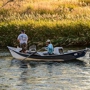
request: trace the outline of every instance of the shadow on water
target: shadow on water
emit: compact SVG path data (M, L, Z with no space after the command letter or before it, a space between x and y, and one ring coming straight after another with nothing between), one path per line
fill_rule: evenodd
M68 64L76 66L84 66L84 63L82 61L76 60L71 60L73 61L69 61L57 62L58 61L54 62L56 61L52 62L54 61L50 62L52 61L48 62L40 62L36 63L38 62L33 62L34 67L35 66L39 65L39 66L43 64L45 65L49 65L47 66L50 67L54 65L55 66L63 65L64 64ZM30 62L30 67L32 64L32 62Z
M19 89L18 90L42 90L42 89L45 90L83 90L85 89L79 89L79 87L81 88L81 86L85 86L85 88L86 88L85 84L87 83L88 85L89 76L88 78L89 74L89 70L90 70L89 68L87 69L82 61L76 60L60 62L54 62L56 61L52 62L50 61L46 62L30 61L21 61L16 59L12 59L11 62L11 66L10 64L11 69L15 69L17 70L13 72L15 76L12 78L17 80L16 85L16 87L14 87ZM77 85L78 89L77 88L73 89L75 87L76 87ZM14 89L10 89L13 90L14 90ZM17 69L16 67L18 67ZM17 78L16 76L17 74ZM18 81L17 79L18 77ZM85 81L86 80L88 81ZM46 89L43 89L44 88ZM17 89L15 89L16 90L17 90ZM14 67L15 66L15 68Z
M11 61L11 65L9 66L14 66L14 65L21 68L30 68L28 67L34 68L43 64L48 66L50 68L52 65L57 66L65 64L68 64L80 67L84 67L85 65L86 64L82 61L75 59L77 60L67 61L58 62L56 61L57 62L53 61L42 62L44 61L40 62L36 61L28 61L24 60L26 61L21 61L16 59L12 59Z
M11 66L10 64L11 67L15 65L16 66L22 68L27 68L27 64L29 64L25 61L21 61L13 58L11 61Z

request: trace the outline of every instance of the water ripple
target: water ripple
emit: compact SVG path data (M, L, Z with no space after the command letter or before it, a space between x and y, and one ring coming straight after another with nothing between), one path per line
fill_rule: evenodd
M87 55L85 59L85 57L79 60L81 60L81 61L77 60L73 61L61 62L37 62L31 61L33 62L28 61L22 62L18 60L14 59L11 57L1 57L0 60L0 90L43 90L41 89L46 90L90 90L90 66L86 66L86 63L83 63L87 61L87 57L89 60L89 58ZM84 62L82 62L83 59Z

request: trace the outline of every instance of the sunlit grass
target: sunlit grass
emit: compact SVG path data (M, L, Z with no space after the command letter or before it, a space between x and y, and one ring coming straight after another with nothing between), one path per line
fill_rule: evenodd
M89 42L90 36L90 22L86 20L85 22L85 20L81 20L80 22L80 20L74 21L70 20L54 21L53 22L48 20L37 20L39 21L33 20L15 20L8 22L4 22L0 23L0 42L2 46L6 46L8 45L15 46L17 45L16 38L17 40L17 36L20 32L20 30L25 29L28 36L29 36L29 40L28 42L29 46L33 44L39 45L39 43L42 43L42 47L45 43L45 42L48 38L51 39L51 40L54 45L54 46L61 45L68 45L66 46L75 45L86 45L90 44L90 40ZM3 38L7 37L6 39ZM3 42L2 40L3 39Z
M7 5L0 9L0 15L1 13L0 20L1 21L5 21L18 19L22 20L20 19L28 19L26 18L30 19L39 20L37 19L41 20L39 19L46 20L44 19L55 20L70 19L74 20L77 19L83 19L81 18L88 19L89 19L90 13L90 6L85 4L85 3L82 2L86 0L24 0L26 1L22 0L14 0L14 1L7 4ZM0 1L1 6L3 3L7 3L5 1L7 0L4 0L4 2L2 1Z
M16 42L17 36L20 32L21 29L25 29L29 37L29 44L31 44L34 42L42 42L44 43L48 38L51 39L55 46L56 45L86 45L90 44L89 39L90 41L90 9L89 0L15 0L11 2L10 2L0 9L0 45L4 46L9 45L14 45L14 47L17 43ZM1 0L0 2L0 6L3 6L4 3L6 3L6 0ZM8 37L5 39L3 38ZM14 32L16 33L13 33Z
M90 5L90 0L78 0L80 1Z

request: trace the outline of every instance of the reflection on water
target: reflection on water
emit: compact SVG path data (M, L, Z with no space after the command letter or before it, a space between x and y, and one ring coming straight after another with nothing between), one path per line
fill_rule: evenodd
M86 67L84 63L81 61L75 60L77 61L60 62L33 62L25 61L22 62L18 60L14 59L11 58L13 57L2 57L4 58L0 58L0 90L43 90L41 89L46 90L90 90L90 67Z
M80 59L81 61L77 60L73 61L61 62L42 62L26 61L22 61L22 62L18 60L14 59L11 57L6 57L6 54L7 54L10 55L10 52L9 54L8 51L5 55L3 52L2 54L0 53L1 56L4 54L4 56L5 57L1 57L0 58L0 90L90 90L90 58L89 56L90 52L87 53L85 57L81 58ZM85 62L81 62L83 61L84 61Z

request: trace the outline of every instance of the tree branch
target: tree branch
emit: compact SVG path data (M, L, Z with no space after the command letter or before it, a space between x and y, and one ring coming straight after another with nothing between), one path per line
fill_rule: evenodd
M2 5L0 9L7 5L9 2L13 2L15 0L8 0L7 2Z

